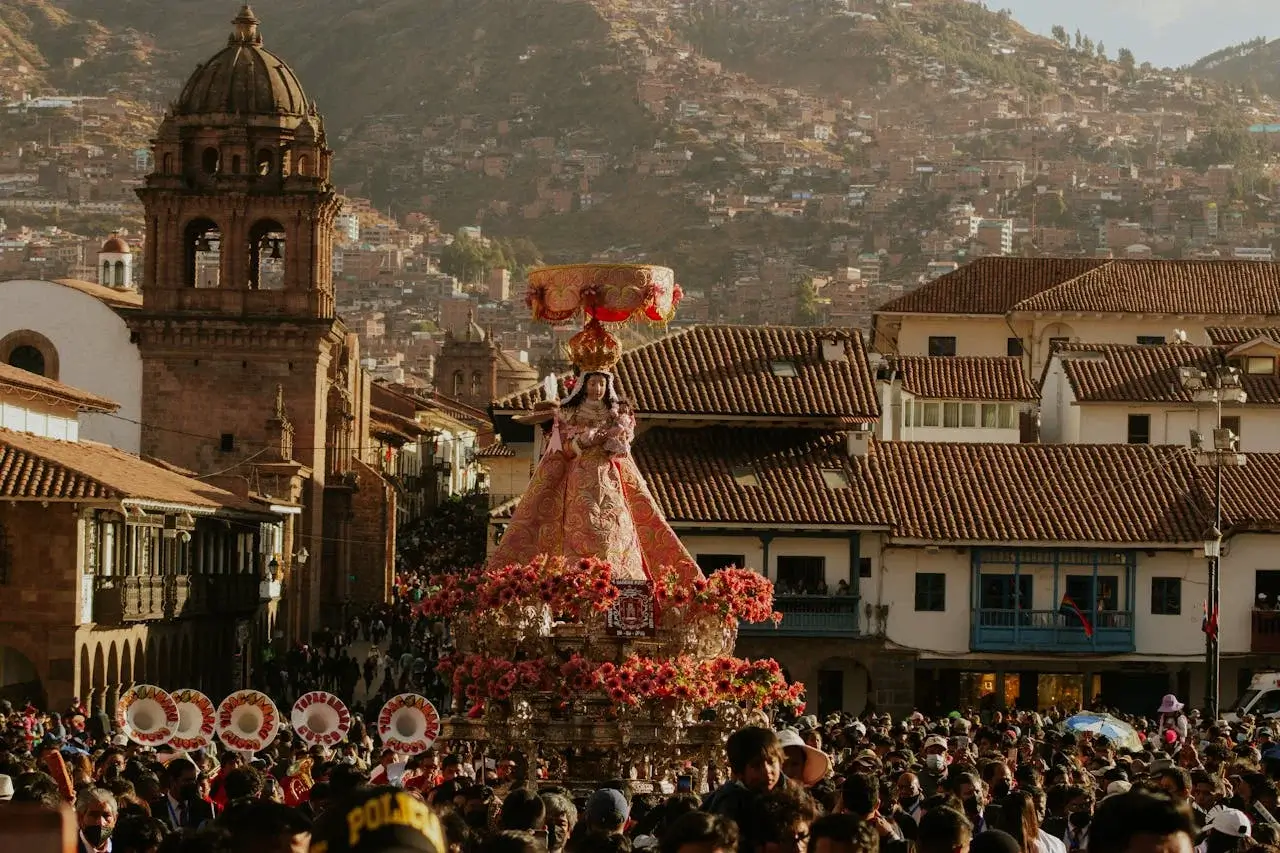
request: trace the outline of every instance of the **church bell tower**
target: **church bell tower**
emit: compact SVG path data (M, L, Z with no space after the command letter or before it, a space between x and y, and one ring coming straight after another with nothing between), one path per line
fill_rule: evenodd
M153 144L154 169L138 192L145 209L146 250L141 279L143 308L128 318L143 359L142 453L205 475L242 476L252 489L304 504L292 552L309 551L308 576L320 571L325 478L333 463L326 455L327 400L348 342L345 328L335 314L331 264L333 223L340 206L330 179L331 157L321 116L288 65L264 47L257 16L245 5L236 18L226 47L196 69L162 121ZM280 421L291 425L290 458L281 458ZM318 593L305 590L304 612L315 613Z

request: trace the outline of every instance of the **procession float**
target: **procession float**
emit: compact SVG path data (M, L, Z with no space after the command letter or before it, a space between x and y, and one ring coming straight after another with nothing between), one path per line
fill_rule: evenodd
M701 775L708 763L720 759L724 738L739 726L768 720L778 708L800 708L803 686L788 683L776 661L734 658L738 624L775 621L772 584L759 573L729 568L705 577L666 521L629 452L637 424L613 375L622 348L608 327L638 320L665 322L675 313L681 293L670 268L634 265L570 265L532 270L526 299L535 319L556 324L582 317L584 327L567 342L576 374L544 382L543 399L523 421L542 429L541 457L495 551L480 571L436 577L421 606L423 616L444 621L453 639L453 651L441 661L441 674L451 684L452 706L442 724L441 740L467 742L490 755L519 755L530 777L583 785L618 778L656 787L681 775Z

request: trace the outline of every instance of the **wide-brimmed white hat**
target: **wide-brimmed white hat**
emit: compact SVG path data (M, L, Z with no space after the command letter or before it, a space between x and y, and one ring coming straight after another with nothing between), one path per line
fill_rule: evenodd
M825 777L830 768L830 759L827 754L804 743L798 732L793 729L783 729L776 734L781 748L797 747L803 750L805 755L805 763L803 768L801 781L806 787L814 785Z
M1166 694L1163 698L1157 713L1175 713L1181 711L1184 707L1184 703L1180 702L1174 694Z

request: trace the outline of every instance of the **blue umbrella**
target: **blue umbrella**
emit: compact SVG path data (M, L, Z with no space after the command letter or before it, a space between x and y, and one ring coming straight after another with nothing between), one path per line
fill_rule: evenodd
M1063 724L1067 730L1083 733L1087 732L1100 737L1105 737L1119 748L1140 752L1143 747L1137 732L1131 725L1115 717L1105 713L1084 711L1069 718Z

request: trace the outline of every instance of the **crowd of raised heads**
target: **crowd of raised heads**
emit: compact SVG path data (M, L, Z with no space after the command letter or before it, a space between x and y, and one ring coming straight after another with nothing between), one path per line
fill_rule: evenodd
M82 853L339 853L534 853L609 853L636 849L672 853L1258 853L1280 853L1276 798L1280 767L1280 739L1266 721L1204 723L1169 696L1148 719L1129 718L1128 738L1076 731L1057 714L983 712L931 718L917 712L897 721L886 715L802 717L783 728L746 727L728 737L722 761L652 785L619 779L579 790L539 778L519 754L489 758L465 748L429 750L409 759L381 749L366 732L332 748L308 746L286 730L266 750L251 756L211 749L190 754L142 747L99 725L86 725L82 708L49 715L0 703L0 848L4 848L5 809L73 808Z

